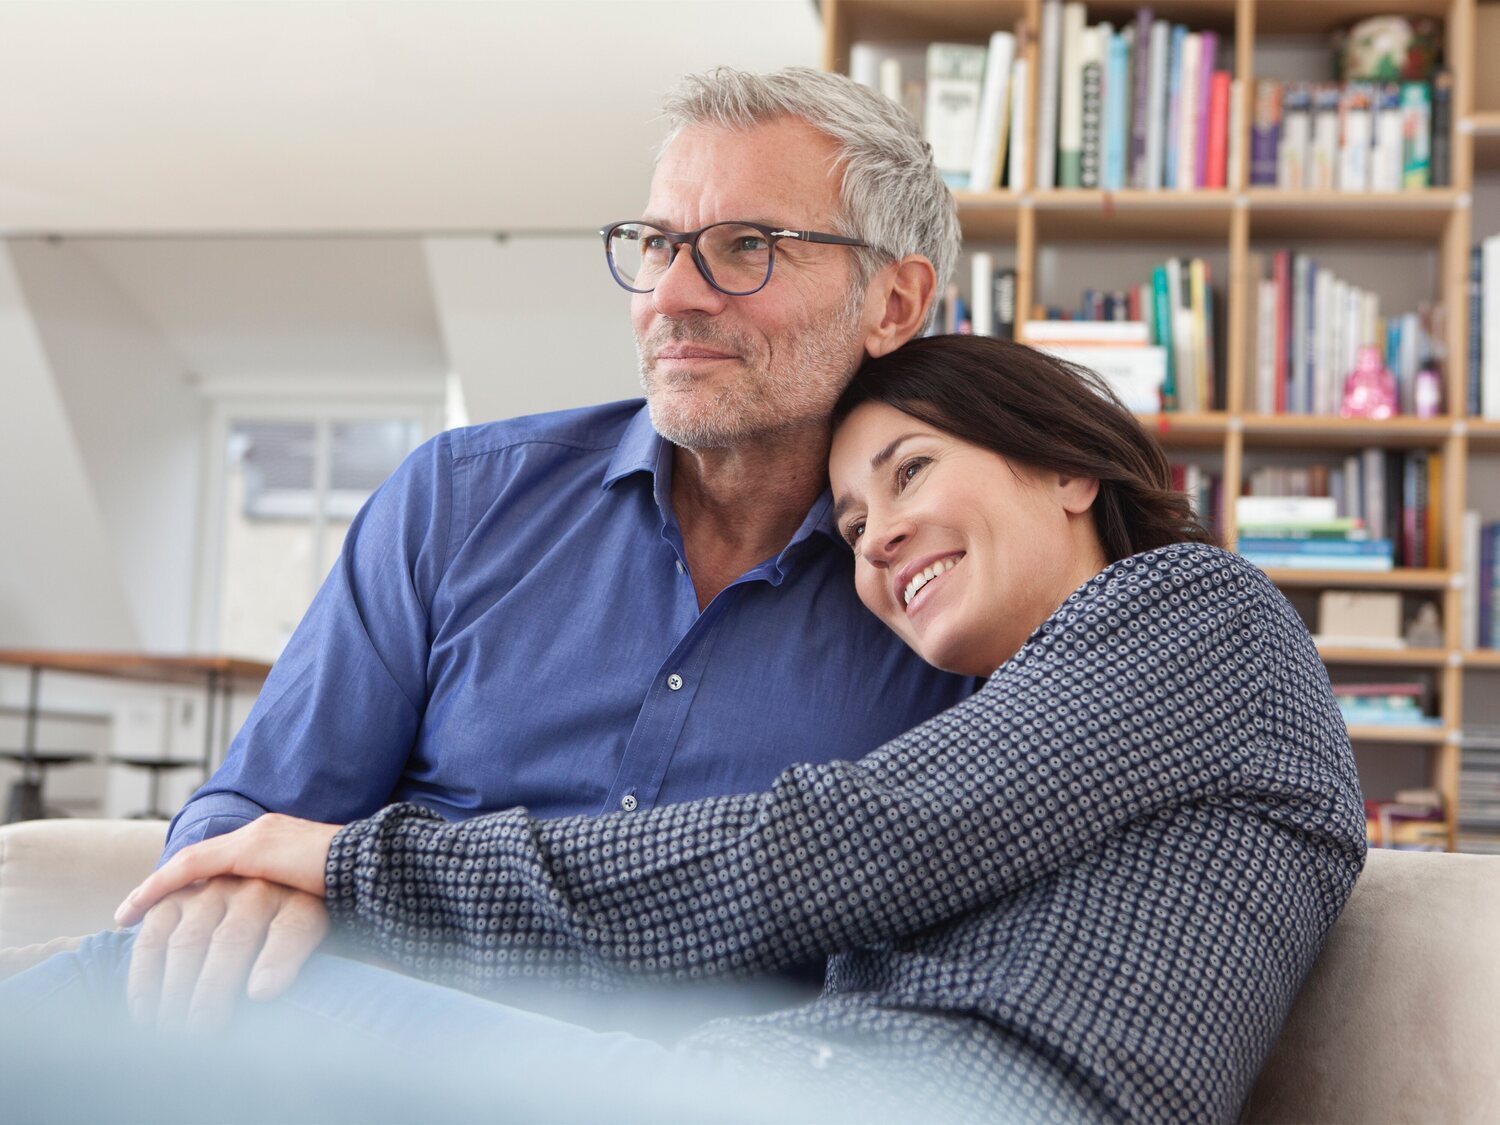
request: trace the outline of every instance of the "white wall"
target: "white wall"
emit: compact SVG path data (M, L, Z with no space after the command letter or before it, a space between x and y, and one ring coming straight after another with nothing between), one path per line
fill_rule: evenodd
M629 296L608 274L601 241L595 236L490 238L427 239L425 245L433 294L449 363L461 379L471 420L476 422L632 397L640 393L629 316Z
M138 645L154 651L185 651L189 646L197 537L198 483L204 410L183 363L159 332L84 252L69 244L23 242L12 246L11 254L109 539L108 551L86 559L92 584L115 578L123 585ZM61 532L65 514L44 512L32 532L48 538ZM16 468L14 452L0 448L0 471Z
M0 530L4 561L0 568L0 645L135 649L140 640L119 572L109 565L114 547L90 481L84 457L22 289L11 250L0 245Z

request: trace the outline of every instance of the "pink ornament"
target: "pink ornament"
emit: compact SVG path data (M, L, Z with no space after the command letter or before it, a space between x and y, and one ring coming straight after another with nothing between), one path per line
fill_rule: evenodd
M1340 414L1345 417L1384 419L1392 417L1397 412L1397 391L1394 376L1384 366L1379 348L1366 346L1358 349L1355 368L1347 377L1343 392Z

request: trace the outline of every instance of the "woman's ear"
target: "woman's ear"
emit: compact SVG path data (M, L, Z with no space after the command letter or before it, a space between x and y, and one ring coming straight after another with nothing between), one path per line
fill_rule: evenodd
M1058 474L1058 495L1063 508L1071 514L1080 515L1088 512L1097 496L1100 482L1096 478Z
M894 350L920 332L936 292L936 274L931 262L923 255L910 255L883 268L871 283L866 302L867 319L876 318L867 333L864 344L866 353L872 357L880 357Z

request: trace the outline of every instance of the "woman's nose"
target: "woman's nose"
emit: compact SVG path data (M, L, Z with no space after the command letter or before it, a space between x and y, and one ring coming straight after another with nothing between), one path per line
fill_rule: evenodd
M866 527L862 539L862 550L868 562L877 567L889 566L900 547L910 535L910 529L903 521L885 522L876 526L867 520Z

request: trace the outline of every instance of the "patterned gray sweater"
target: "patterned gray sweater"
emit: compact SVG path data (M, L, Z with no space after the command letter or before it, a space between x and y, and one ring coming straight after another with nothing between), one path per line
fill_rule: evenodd
M690 1037L691 1047L748 1049L792 1074L901 1075L905 1092L962 1117L1189 1121L1232 1120L1365 859L1364 820L1352 752L1323 667L1298 615L1259 570L1218 549L1180 544L1120 560L1078 589L976 695L857 761L789 768L766 793L702 800L645 812L539 821L518 809L451 824L414 805L395 805L338 833L328 859L328 901L334 919L355 941L415 974L483 993L516 978L549 978L566 987L609 991L637 982L759 974L830 955L826 986L819 1000L767 1016L715 1021Z

